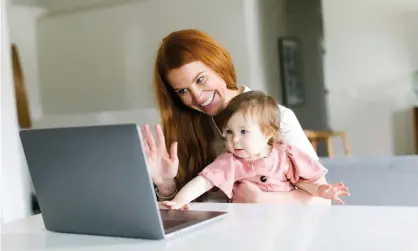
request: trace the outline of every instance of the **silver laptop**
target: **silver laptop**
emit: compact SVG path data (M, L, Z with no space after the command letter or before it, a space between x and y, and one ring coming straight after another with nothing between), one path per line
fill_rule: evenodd
M57 232L151 239L162 239L186 229L220 218L227 212L177 211L159 210L154 188L145 160L141 139L135 124L125 124L123 125L113 125L23 130L19 132L23 148L46 229Z

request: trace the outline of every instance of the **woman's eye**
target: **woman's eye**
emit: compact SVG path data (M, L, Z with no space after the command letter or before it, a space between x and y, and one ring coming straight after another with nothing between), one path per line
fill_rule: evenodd
M197 84L202 83L204 80L204 76L200 76L202 77L199 77L196 81Z
M183 95L187 93L187 89L180 89L182 90L178 90L177 93L181 95Z

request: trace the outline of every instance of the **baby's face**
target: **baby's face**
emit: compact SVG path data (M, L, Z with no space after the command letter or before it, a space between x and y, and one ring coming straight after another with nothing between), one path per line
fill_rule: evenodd
M240 158L251 159L256 159L267 156L269 147L268 146L269 137L268 137L262 132L258 122L254 119L249 116L245 116L242 112L237 112L231 117L226 126L224 130L224 136L226 137L226 141L228 150L236 156Z

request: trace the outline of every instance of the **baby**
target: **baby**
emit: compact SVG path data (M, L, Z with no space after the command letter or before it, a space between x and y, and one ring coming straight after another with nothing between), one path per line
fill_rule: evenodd
M232 99L227 106L216 119L218 125L222 130L228 151L220 155L210 164L202 170L198 176L186 184L171 201L162 202L163 206L172 209L180 209L215 186L224 192L231 199L234 182L245 180L253 182L266 192L289 191L299 188L304 190L314 196L335 200L342 204L343 202L340 196L349 196L348 188L342 183L334 184L327 184L325 177L327 170L320 163L292 145L286 145L279 140L279 108L275 99L257 91L250 91L239 95Z

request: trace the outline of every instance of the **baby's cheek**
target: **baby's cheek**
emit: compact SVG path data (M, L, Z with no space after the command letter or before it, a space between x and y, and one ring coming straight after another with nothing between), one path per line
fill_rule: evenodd
M233 151L234 148L232 143L229 141L228 141L225 143L228 150L229 151Z
M250 144L254 147L255 147L259 148L263 146L262 141L260 138L261 137L251 137L249 140Z
M251 154L256 154L260 151L257 150L261 148L260 147L257 142L250 142L246 144L245 148L246 148L248 153Z

